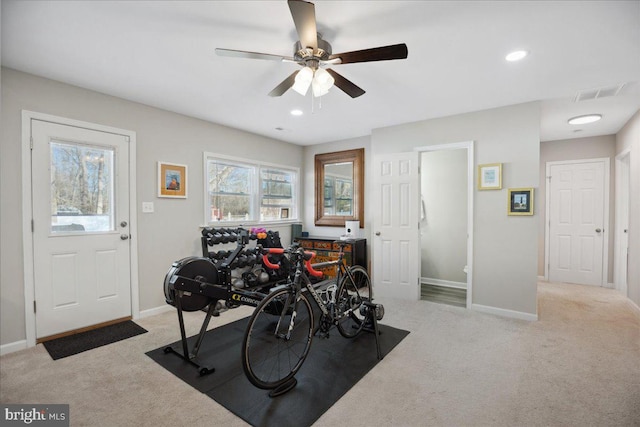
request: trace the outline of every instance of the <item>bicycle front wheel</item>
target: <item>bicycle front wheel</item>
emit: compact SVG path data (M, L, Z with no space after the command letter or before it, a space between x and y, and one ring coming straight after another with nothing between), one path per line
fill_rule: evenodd
M258 305L250 318L244 337L242 349L242 363L245 374L251 383L257 387L264 389L273 389L285 383L293 377L302 365L308 353L313 336L313 312L310 302L304 294L300 293L296 301L296 293L292 289L286 288L270 294Z
M343 314L337 323L337 327L341 335L347 338L352 338L358 335L362 330L365 323L369 308L363 305L363 301L372 301L372 289L370 280L366 269L361 266L352 266L349 270L350 274L345 274L341 280L337 290L337 301L339 309Z

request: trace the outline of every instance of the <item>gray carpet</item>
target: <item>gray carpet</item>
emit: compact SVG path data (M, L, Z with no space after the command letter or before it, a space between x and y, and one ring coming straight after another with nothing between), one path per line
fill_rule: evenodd
M386 308L384 323L411 332L400 344L318 419L313 426L509 426L639 426L640 413L640 312L615 290L583 286L540 283L539 288L539 321L531 322L502 318L452 306L421 301L380 300ZM0 402L5 403L69 403L71 426L247 426L244 421L207 396L180 380L150 359L144 353L180 338L176 316L173 311L135 321L150 332L53 362L42 345L0 357ZM225 312L212 321L213 326L229 323L251 313L247 306ZM185 317L189 336L197 333L204 313L196 312Z

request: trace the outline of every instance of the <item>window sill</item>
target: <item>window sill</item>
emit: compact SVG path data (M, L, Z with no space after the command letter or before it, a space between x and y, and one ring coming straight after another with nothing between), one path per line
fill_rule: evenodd
M287 219L289 220L271 221L223 221L210 223L206 225L200 225L199 228L236 228L240 227L245 228L257 227L274 226L284 226L294 224L298 224L303 221L296 219Z

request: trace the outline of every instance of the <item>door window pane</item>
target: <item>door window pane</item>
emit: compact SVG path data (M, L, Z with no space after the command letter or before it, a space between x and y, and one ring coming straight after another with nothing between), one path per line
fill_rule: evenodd
M102 232L114 230L114 185L113 181L114 159L114 150L110 148L98 147L67 142L53 141L49 144L51 148L51 166L51 232L56 233L81 232Z

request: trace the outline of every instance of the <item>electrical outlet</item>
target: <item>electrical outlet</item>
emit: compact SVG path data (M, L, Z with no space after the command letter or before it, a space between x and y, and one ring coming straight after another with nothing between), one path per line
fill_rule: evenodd
M142 202L142 212L145 213L154 213L154 203L152 202Z

